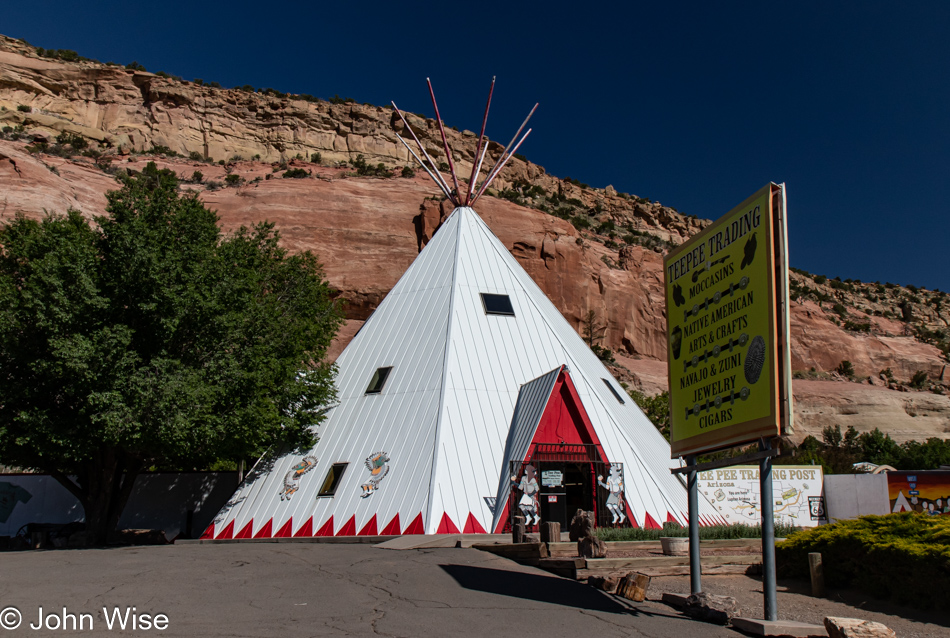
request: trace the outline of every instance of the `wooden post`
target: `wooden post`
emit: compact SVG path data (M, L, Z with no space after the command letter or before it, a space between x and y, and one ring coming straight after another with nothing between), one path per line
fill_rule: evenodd
M542 543L553 543L560 542L560 522L542 522L540 526L540 539Z
M825 586L822 559L821 553L809 553L808 558L811 583L812 595L816 597L824 597L825 593Z
M525 538L525 527L524 523L515 523L512 528L512 542L516 544L524 542Z

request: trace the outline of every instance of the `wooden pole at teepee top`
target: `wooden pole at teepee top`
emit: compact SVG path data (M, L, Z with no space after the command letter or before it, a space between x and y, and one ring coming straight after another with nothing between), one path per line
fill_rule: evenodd
M436 165L425 149L421 142L415 134L411 127L394 102L390 102L407 129L431 167L432 171L426 169L429 174L437 183L446 195L455 206L459 205L457 199L451 195L451 190L445 182L438 170ZM424 169L425 165L419 160Z
M472 197L474 192L477 176L477 172L480 167L480 162L474 161L479 157L484 137L495 81L495 77L493 77L484 114L483 121L480 133L473 157L473 163L472 172L468 186L468 191L465 200L465 205L468 206L472 203Z
M487 188L490 183L498 173L505 158L511 148L539 105L540 104L536 103L509 143L505 148L497 163L478 191L475 197L476 201Z
M430 94L433 104L437 121L447 157L449 167L453 180L455 188L455 192L460 200L461 194L452 156L447 140L442 120L440 116L433 89L430 78L426 78Z

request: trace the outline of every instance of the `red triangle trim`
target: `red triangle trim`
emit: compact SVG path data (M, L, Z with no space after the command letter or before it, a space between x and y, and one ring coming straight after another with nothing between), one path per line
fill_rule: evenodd
M215 526L213 521L203 533L200 538L200 540L209 540L214 539L214 532Z
M237 535L234 536L235 539L247 539L252 538L253 524L253 517L240 531Z
M406 528L403 532L403 535L425 534L424 527L421 511Z
M233 536L234 522L233 518L228 524L219 534L216 538L222 540L232 539Z
M298 530L294 535L294 537L309 537L313 536L312 527L312 523L313 519L312 515Z
M272 534L272 519L269 519L254 536L254 538L271 538Z
M378 535L377 530L377 518L375 513L366 524L362 528L357 535L360 536L374 536Z
M292 537L292 522L293 520L291 516L287 521L277 532L273 534L273 538L288 538Z
M644 529L662 529L662 526L658 524L655 520L649 513L650 512L645 512Z
M674 524L680 525L679 521L677 520L671 512L668 512L666 522L669 523L676 523Z
M401 530L398 512L389 523L380 533L382 535L399 535Z
M448 515L447 512L444 512L437 531L438 534L458 534L460 531Z
M355 519L355 513L340 529L336 534L336 536L356 536Z
M499 522L495 529L493 533L498 534L503 533L505 525L508 520L509 516L509 505L508 500L506 500L502 515L499 519Z
M332 514L329 518L319 530L312 535L316 537L332 536L334 535L333 531L334 527L333 517Z
M463 529L463 533L477 533L482 534L486 533L484 529L477 520L471 512L470 512L466 521L465 525Z

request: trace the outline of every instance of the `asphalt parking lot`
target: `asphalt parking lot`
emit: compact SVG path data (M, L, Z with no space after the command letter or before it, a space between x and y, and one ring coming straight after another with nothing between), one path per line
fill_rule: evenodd
M21 616L20 626L7 635L41 636L74 633L73 614L83 624L83 633L99 635L236 636L289 638L300 636L390 636L418 638L428 636L649 636L653 638L738 636L734 630L690 621L660 603L634 604L581 584L472 549L387 550L364 545L251 543L15 552L0 556L0 622L16 621L15 607ZM120 629L115 609L126 619L126 629ZM39 607L46 618L39 622Z

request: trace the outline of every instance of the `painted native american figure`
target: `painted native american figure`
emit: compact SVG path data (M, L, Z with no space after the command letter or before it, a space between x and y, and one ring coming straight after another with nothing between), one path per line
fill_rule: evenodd
M525 467L525 472L520 481L517 487L522 493L519 503L519 508L525 516L525 522L526 526L537 525L540 520L540 508L538 499L539 487L535 468L530 464ZM517 478L512 475L511 482L517 482Z
M598 484L602 487L608 490L609 493L606 505L613 517L612 524L623 523L626 518L624 508L623 497L624 487L621 466L612 463L607 481L603 483L603 476L598 474Z

